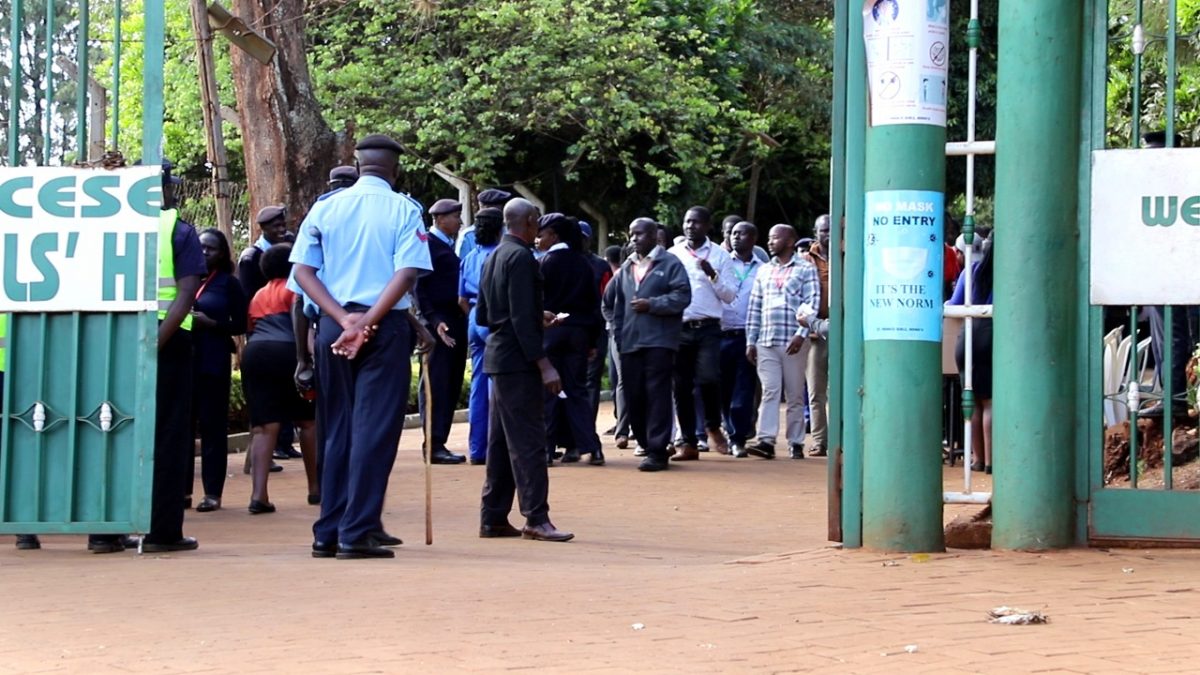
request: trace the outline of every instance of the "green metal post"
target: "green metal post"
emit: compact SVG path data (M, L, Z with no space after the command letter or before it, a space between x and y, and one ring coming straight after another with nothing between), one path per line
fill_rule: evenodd
M842 320L839 324L841 349L842 515L843 546L857 548L863 546L863 459L862 396L863 350L862 303L864 259L864 181L865 131L867 124L867 68L861 38L863 26L859 3L848 0L845 4L847 22L845 149L845 222L840 224L844 245L843 295Z
M76 129L77 161L85 161L89 159L88 152L88 95L89 73L89 48L88 43L90 14L88 0L79 0L79 19L77 53Z
M1052 0L1000 3L998 60L996 192L996 226L1000 232L995 253L995 341L992 348L995 378L993 416L1004 422L993 427L994 447L999 448L995 465L992 546L1001 549L1042 549L1064 547L1072 544L1074 503L1073 483L1075 428L1067 422L1076 419L1078 397L1067 388L1079 380L1077 323L1064 319L1076 314L1079 253L1077 248L1079 180L1074 150L1079 147L1081 64L1082 3Z
M115 150L119 149L120 123L120 96L122 41L122 0L114 0L114 21L112 87L111 149Z
M7 153L9 166L16 166L19 162L20 115L23 85L20 58L21 45L23 33L23 5L22 0L12 0L12 8L10 42L10 70L11 74L9 104L8 144Z
M42 161L43 165L49 165L51 160L53 140L53 124L55 117L54 94L54 77L53 73L55 32L55 0L46 0L46 26L45 95L44 99L45 113L45 129L43 143Z
M144 164L161 162L162 154L164 102L163 101L164 79L165 12L163 0L147 0L144 4L144 36L145 46L143 70L143 122L142 153Z
M843 267L841 247L845 201L846 117L846 57L848 42L846 7L840 3L835 6L834 23L834 61L835 67L832 119L832 153L830 165L830 192L828 212L831 220L830 244L832 250L825 251L829 264L830 332L827 338L828 388L829 415L828 424L828 469L827 473L828 525L830 540L843 542L842 495L842 425L844 420L841 401L842 383L842 311L841 300L844 296L842 275Z
M871 340L864 342L863 397L863 544L872 549L907 551L939 551L944 549L942 510L941 427L941 342L898 340ZM873 126L866 131L865 190L914 190L945 193L945 128L937 125L906 125ZM935 269L941 270L940 256Z

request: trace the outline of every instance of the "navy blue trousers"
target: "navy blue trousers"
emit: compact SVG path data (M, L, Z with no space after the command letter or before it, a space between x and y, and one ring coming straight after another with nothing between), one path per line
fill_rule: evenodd
M326 543L359 543L371 532L382 528L381 516L391 470L393 466L402 429L411 374L412 331L402 311L391 311L381 321L374 335L353 360L332 354L331 347L343 331L331 317L322 316L318 325L314 357L320 387L317 404L326 428L321 477L322 503L320 516L313 527L315 541Z
M721 350L722 397L724 422L731 443L743 444L754 435L755 396L757 381L756 367L746 358L746 331L724 331L722 339Z
M560 439L569 440L570 444L564 447L574 448L584 454L593 452L598 446L598 437L595 433L595 421L588 388L588 352L592 347L585 329L573 326L562 326L547 329L544 344L547 356L559 374L565 399L545 393L546 445L547 453L552 455Z

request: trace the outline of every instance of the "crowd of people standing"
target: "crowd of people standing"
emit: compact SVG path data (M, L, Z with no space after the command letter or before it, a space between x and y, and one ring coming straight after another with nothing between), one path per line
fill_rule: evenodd
M678 239L667 225L639 217L629 225L627 245L593 253L591 224L565 213L542 213L533 203L496 188L480 192L474 222L464 228L461 203L443 198L425 210L397 188L399 144L375 134L357 144L356 167L339 167L330 174L330 187L296 228L285 205L264 207L255 218L262 234L235 262L227 238L215 228L196 233L165 203L164 227L179 228L175 251L176 289L165 317L189 373L173 382L175 400L186 381L186 404L164 406L160 366L160 425L188 428L187 416L200 440L202 498L195 511L210 512L223 507L232 362L239 362L252 435L248 464L253 487L247 511L255 515L275 512L267 486L277 458L302 456L308 480L308 502L321 508L314 527L313 557L388 558L400 540L383 529L382 508L408 402L412 355L424 354L419 411L427 420L425 447L433 464L486 464L479 536L565 541L574 537L549 521L547 469L556 462L606 464L597 423L605 364L615 393L616 445L636 444L642 472L699 459L703 451L773 460L781 425L790 458L803 459L806 429L811 422L810 454L825 455L825 347L819 324L828 318L828 217L816 221L816 240L801 240L792 225L770 227L762 250L757 226L734 215L724 219L722 243L712 240L713 216L705 206L687 209ZM156 447L155 510L190 507L194 468L190 444ZM446 444L469 362L469 433L465 455L453 452ZM145 541L162 540L163 550L191 550L198 545L173 522L162 538L153 524ZM133 543L116 534L92 538L95 552L119 551ZM515 498L526 523L519 529L508 522ZM20 548L37 548L29 534L18 541Z

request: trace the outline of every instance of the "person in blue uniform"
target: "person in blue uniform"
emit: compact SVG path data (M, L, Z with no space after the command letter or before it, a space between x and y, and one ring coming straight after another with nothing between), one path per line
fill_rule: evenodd
M480 211L487 208L503 209L504 205L512 198L512 194L503 190L492 188L481 191L477 197L477 203ZM457 253L461 259L465 259L467 255L476 245L475 232L476 224L466 228L459 239Z
M475 227L475 247L463 257L461 263L459 289L459 303L468 316L468 345L472 366L468 408L469 420L468 453L470 463L474 465L485 465L487 453L489 397L490 380L484 369L483 361L488 333L487 327L477 324L475 309L480 293L480 284L483 266L487 259L498 246L503 226L502 212L498 209L489 207L481 210L476 214Z
M431 415L429 446L431 450L431 462L435 464L459 464L466 460L464 455L451 452L446 446L463 380L467 355L467 319L458 302L460 260L454 252L454 240L462 226L460 202L441 198L428 210L434 222L429 230L429 248L433 271L418 281L415 292L418 309L427 328L437 339L429 358L429 372L422 374L422 378L429 377L432 401L426 400L424 384L418 390L421 416Z
M359 176L357 168L353 166L338 166L330 171L328 185L330 190L319 198L323 198L332 193L352 186L357 180Z
M562 542L572 539L574 534L557 530L549 518L543 396L545 391L555 396L562 391L560 378L543 347L544 325L555 318L544 313L542 278L530 248L538 234L538 209L526 199L513 199L503 209L507 233L484 265L480 294L476 308L477 322L490 328L483 364L492 381L486 477L482 493L480 536L486 538L522 536L527 539ZM518 530L508 520L515 494L526 523Z
M317 402L326 423L321 482L321 515L314 524L313 556L345 559L395 557L386 545L400 543L384 531L381 517L385 495L402 428L410 380L414 332L407 315L411 304L408 295L419 277L433 268L418 203L393 191L401 146L385 135L369 135L355 146L360 179L353 186L314 204L301 227L292 255L296 282L320 309L314 353L319 388Z

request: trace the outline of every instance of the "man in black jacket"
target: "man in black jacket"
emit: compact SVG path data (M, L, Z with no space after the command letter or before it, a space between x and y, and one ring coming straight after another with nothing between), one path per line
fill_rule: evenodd
M538 210L532 203L520 198L508 202L503 210L507 232L498 248L490 255L484 267L476 311L476 322L490 329L484 356L484 370L492 379L486 478L482 493L480 537L520 537L544 541L568 541L575 535L555 529L548 516L548 475L546 463L543 388L554 396L561 392L561 380L543 350L544 325L553 321L543 312L542 278L530 248L538 233ZM515 490L526 525L520 531L508 522Z
M432 464L458 464L465 461L465 456L450 452L446 446L463 381L467 351L466 317L458 304L459 258L454 251L454 241L462 225L460 202L441 198L428 209L433 221L428 240L433 271L417 281L415 292L419 311L429 331L437 337L429 362L429 372L421 375L430 379L433 402L425 400L423 382L418 398L421 415L432 414L431 432Z
M657 224L649 218L639 218L630 223L630 236L635 252L622 266L604 297L621 362L621 372L632 431L647 452L638 469L644 471L660 471L668 469L668 452L672 439L672 387L675 355L679 348L683 311L691 302L691 288L686 269L678 258L656 244Z

